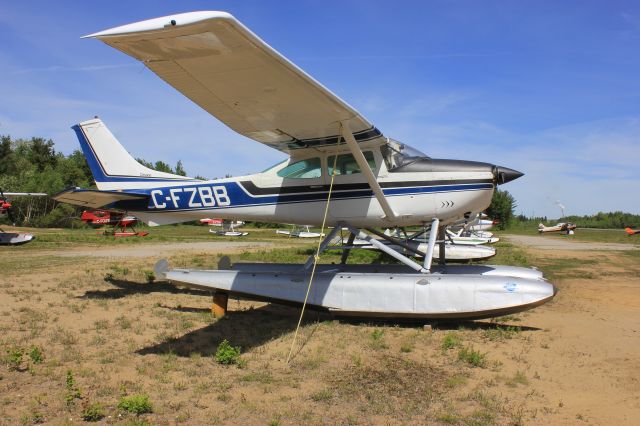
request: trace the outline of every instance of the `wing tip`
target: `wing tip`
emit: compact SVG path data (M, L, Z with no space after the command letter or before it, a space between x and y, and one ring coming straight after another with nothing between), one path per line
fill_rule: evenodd
M81 39L91 38L95 38L99 39L112 37L125 36L140 33L164 30L169 27L182 27L188 25L197 24L206 21L215 19L222 20L231 20L236 21L235 17L228 12L220 11L196 11L164 16L115 27L87 35L81 36Z

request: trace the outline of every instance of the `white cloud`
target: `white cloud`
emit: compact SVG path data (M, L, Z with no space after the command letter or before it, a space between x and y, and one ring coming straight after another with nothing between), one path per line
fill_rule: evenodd
M557 217L561 214L554 201L560 199L567 207L567 214L590 214L600 211L622 210L636 213L640 212L640 197L629 197L629 191L637 191L640 180L640 168L637 163L640 156L640 118L628 117L573 124L526 134L510 131L482 121L445 124L411 120L397 120L390 116L391 128L384 131L389 135L404 141L418 141L415 146L435 158L454 158L489 162L518 170L525 173L523 177L502 187L514 195L518 203L518 211L528 215L533 214Z

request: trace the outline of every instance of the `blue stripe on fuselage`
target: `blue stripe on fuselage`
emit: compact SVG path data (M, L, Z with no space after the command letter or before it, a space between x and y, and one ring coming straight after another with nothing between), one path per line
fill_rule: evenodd
M306 202L325 201L327 197L327 192L311 192L292 194L257 196L253 196L247 193L238 182L221 182L192 185L164 187L126 191L131 192L149 194L147 209L154 212L204 210L223 208L257 206ZM484 190L493 189L493 184L489 183L438 185L419 187L410 187L388 188L383 190L384 194L390 197L417 194ZM362 198L370 198L374 196L370 189L359 189L355 190L333 191L332 200Z
M103 182L107 180L107 177L98 161L96 156L87 139L80 125L75 125L71 127L75 132L84 155L86 159L95 181L98 182Z

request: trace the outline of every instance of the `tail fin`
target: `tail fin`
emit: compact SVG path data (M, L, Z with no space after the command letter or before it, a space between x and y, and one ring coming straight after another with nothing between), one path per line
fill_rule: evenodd
M194 179L169 173L155 171L144 166L134 159L117 140L100 119L96 118L78 124L72 127L75 131L96 183L99 190L139 189L173 184L186 181L196 181Z
M627 233L627 234L631 235L635 235L636 231L635 231L631 228L630 227L626 227L625 230Z

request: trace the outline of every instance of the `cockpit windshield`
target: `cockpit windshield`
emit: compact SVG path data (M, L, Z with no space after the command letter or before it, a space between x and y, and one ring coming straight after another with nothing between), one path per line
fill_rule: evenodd
M392 139L388 139L386 144L381 147L381 151L388 170L391 170L401 166L409 164L421 158L430 158L417 149Z

